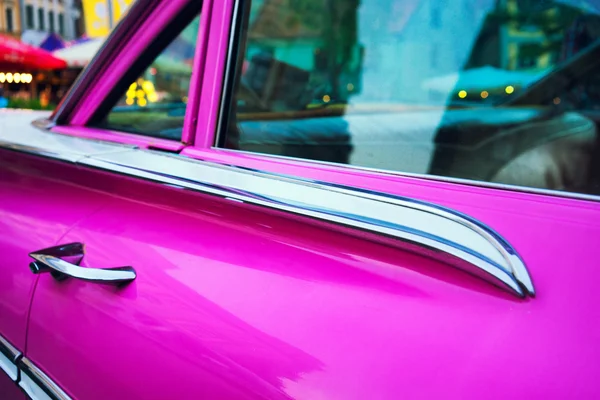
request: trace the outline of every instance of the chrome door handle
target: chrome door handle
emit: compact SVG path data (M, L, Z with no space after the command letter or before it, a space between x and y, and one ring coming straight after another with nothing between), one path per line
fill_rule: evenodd
M29 254L35 261L30 264L31 271L35 274L50 272L55 279L59 280L63 280L70 277L87 281L108 284L120 285L128 283L132 281L136 278L136 272L131 266L103 269L87 268L79 266L84 256L84 248L82 243L73 243L40 250Z

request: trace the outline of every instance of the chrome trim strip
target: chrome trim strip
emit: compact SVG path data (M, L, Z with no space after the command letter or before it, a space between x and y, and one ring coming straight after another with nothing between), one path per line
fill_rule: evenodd
M135 146L81 138L49 132L42 127L39 119L35 118L40 114L32 113L31 118L34 119L35 126L27 126L25 118L8 118L2 121L2 129L0 132L0 148L5 148L11 150L32 154L73 163L83 158L105 153L127 151L135 148Z
M239 167L227 166L142 150L126 153L105 154L80 160L81 164L187 188L213 195L309 217L397 239L395 245L432 256L484 278L520 296L534 295L535 291L530 277L523 262L516 252L501 236L485 225L474 219L449 209L407 198L301 179L245 169Z
M18 363L22 373L19 385L32 400L71 400L71 398L44 373L25 357Z
M57 141L60 135L61 148L80 155L72 161L78 164L115 172L202 192L207 194L312 218L346 227L354 228L353 232L367 232L375 240L387 238L385 244L391 244L415 252L439 259L456 267L481 277L521 297L536 294L530 277L523 262L516 252L501 236L479 221L447 208L407 198L280 175L191 159L185 157L139 149L87 152L81 150L94 142L83 139L38 131L25 136L19 135L20 146L9 145L11 149L63 159L62 154L56 154L56 150L49 152L47 146ZM0 139L0 147L6 147L6 139ZM104 144L112 149L116 146Z
M41 118L34 120L31 125L41 130L50 130L57 125L54 122L48 118L44 117L45 118Z
M18 360L22 353L20 352L5 339L0 335L0 367L15 383L18 379L18 369L16 364Z
M332 162L308 159L272 154L260 153L242 150L237 150L217 147L213 146L211 149L217 151L226 153L248 155L286 161L308 163L321 166L352 169L353 170L369 172L386 175L420 179L425 179L429 181L443 182L507 191L564 198L569 199L582 200L600 202L600 195L595 195L530 187L481 181L438 175L432 175L380 169L355 165L343 164Z

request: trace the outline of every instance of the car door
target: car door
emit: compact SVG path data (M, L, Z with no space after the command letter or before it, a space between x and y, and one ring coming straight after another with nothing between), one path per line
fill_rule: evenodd
M55 181L43 171L52 171L58 175L69 176L75 167L73 162L85 154L115 150L113 146L96 143L88 143L77 151L65 145L60 138L43 138L48 154L55 152L62 154L60 161L46 158L44 154L23 155L21 149L35 147L36 129L29 125L34 119L44 117L31 112L8 111L0 115L2 131L0 155L0 251L2 255L0 289L0 367L14 383L18 378L17 364L26 347L26 331L31 302L37 279L28 268L31 260L28 256L30 251L54 245L74 224L97 210L99 206L91 201L94 197L91 192L81 191L68 181ZM10 386L2 374L2 388Z
M392 98L381 113L381 105L359 104L357 115L335 96L305 73L307 54L319 55L325 42L308 43L328 10L256 1L212 3L208 59L204 68L194 141L174 154L148 146L82 158L70 181L94 192L101 209L76 223L60 240L61 247L35 253L40 273L53 263L65 267L62 273L41 274L32 305L23 378L30 392L36 384L55 394L79 399L124 398L426 398L596 397L597 317L595 288L599 207L593 193L575 193L580 183L530 188L514 170L527 166L536 178L548 170L531 161L529 150L558 144L549 140L531 143L532 131L513 129L520 124L554 134L562 128L568 149L588 148L593 132L589 119L571 113L541 114L533 110L459 109L451 114L415 103L418 114L402 114L408 107ZM384 16L428 10L439 21L431 26L464 21L424 7L389 10L378 2L326 3L340 7L331 14L363 24L374 53L393 55L390 61L372 62L364 91L394 90L378 80L398 67L397 38L378 37ZM87 125L58 128L81 131L109 129L101 112L96 116L85 107L71 114ZM321 77L337 70L350 75L351 68L318 71L319 59L313 63ZM264 81L261 68L277 71L268 86ZM273 23L291 14L292 29ZM350 93L361 84L352 79L342 86ZM409 125L415 129L412 136L392 129ZM448 171L444 179L428 171ZM297 86L309 87L309 100ZM504 187L487 180L509 180ZM480 167L487 156L495 165ZM308 18L303 12L317 12L319 18ZM414 90L410 76L401 82ZM416 27L423 15L405 26ZM361 54L357 49L342 54Z
M148 23L144 37L132 44L138 45L145 40L152 42L156 55L149 56L127 48L125 54L137 54L139 58L150 57L140 77L128 78L126 92L110 115L111 120L101 122L111 127L100 129L66 126L59 126L54 134L47 132L50 127L48 116L25 111L8 111L2 115L2 144L0 161L1 197L0 248L3 254L0 302L0 364L13 382L17 382L30 397L41 396L39 388L28 382L26 373L21 380L17 369L32 361L24 356L26 348L26 333L33 292L38 279L30 254L59 244L69 229L85 218L103 207L94 189L86 185L80 186L68 177L77 175L77 161L100 152L122 151L136 147L155 148L175 152L182 148L185 112L200 21L201 2L176 2L157 7L156 2L135 6L131 11L134 24L139 21L149 21L147 13L154 12L166 16L162 22ZM135 133L151 119L164 125L154 130L146 128L143 136ZM116 35L127 36L132 28L131 24L116 29ZM89 72L79 82L78 87L84 85ZM118 65L129 70L126 60ZM151 112L147 111L148 102L153 106ZM109 40L105 46L114 45L114 41ZM165 82L164 76L170 77L170 82ZM167 95L167 101L158 98Z

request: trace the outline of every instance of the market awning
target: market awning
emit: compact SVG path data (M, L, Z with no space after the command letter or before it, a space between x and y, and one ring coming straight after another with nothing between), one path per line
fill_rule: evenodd
M180 40L172 45L154 61L153 66L162 72L171 73L191 73L194 50L194 46L184 41ZM70 67L85 67L92 59L99 50L106 38L98 38L96 39L90 39L79 44L74 45L58 50L53 53L55 56L65 60ZM183 60L179 57L174 56L183 56Z
M54 33L50 33L38 47L47 51L51 52L66 47L66 43L58 34Z
M58 50L53 53L55 56L65 60L70 67L84 67L88 64L98 51L106 38L98 38L89 40Z
M0 35L0 70L8 71L13 70L25 71L36 70L49 70L62 69L67 67L67 63L63 60L54 56L50 53L44 50L23 43L11 37Z

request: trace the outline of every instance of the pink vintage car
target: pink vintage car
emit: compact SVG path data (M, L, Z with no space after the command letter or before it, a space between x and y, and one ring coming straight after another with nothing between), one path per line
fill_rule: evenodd
M594 2L509 1L253 0L138 0L52 115L6 110L0 113L0 371L0 399L102 400L137 399L591 399L600 397L600 202L600 74L599 15Z

